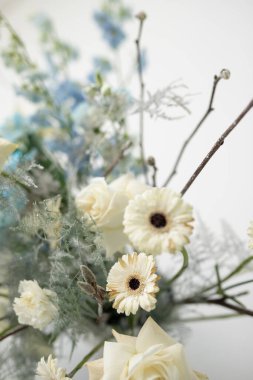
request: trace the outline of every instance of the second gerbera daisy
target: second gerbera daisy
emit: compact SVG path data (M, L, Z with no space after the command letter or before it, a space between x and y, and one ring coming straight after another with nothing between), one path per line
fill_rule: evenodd
M134 247L141 251L156 255L165 252L175 252L181 250L183 246L189 242L189 236L191 235L193 228L192 224L193 220L192 211L192 207L184 201L180 195L166 188L152 188L137 196L129 203L126 209L124 219L125 232L128 236Z
M135 314L139 307L147 311L154 310L156 302L155 293L159 291L157 284L158 277L156 271L155 262L153 256L149 256L144 253L137 254L136 252L132 254L124 255L114 264L109 273L107 281L107 287L106 289L109 293L109 297L110 301L114 301L113 308L117 309L117 313L125 313L126 315Z

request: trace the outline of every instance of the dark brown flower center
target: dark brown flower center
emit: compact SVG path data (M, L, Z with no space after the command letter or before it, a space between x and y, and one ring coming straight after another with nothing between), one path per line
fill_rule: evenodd
M140 281L136 278L131 278L129 281L129 288L132 290L137 290L140 286Z
M161 213L155 213L150 216L150 221L152 225L156 228L162 228L166 226L167 222L165 215Z

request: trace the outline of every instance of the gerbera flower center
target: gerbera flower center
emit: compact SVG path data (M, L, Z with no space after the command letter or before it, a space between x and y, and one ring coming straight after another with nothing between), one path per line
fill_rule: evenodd
M135 278L132 278L130 279L128 284L131 290L136 290L140 287L140 283L139 279Z
M150 223L156 228L162 228L166 226L167 224L167 220L164 214L160 213L153 213L150 217Z
M126 282L126 286L130 294L139 294L143 291L144 287L144 283L142 277L137 274L133 273L127 278Z

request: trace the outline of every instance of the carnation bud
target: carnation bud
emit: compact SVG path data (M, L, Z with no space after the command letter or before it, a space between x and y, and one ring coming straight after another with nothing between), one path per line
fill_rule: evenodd
M136 18L143 22L147 17L147 14L144 12L143 11L139 12L136 16Z
M225 80L228 80L229 79L231 74L229 70L227 69L222 69L220 73L220 77Z

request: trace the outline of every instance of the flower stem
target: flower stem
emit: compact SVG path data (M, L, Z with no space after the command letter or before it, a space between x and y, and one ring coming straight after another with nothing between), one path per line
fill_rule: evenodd
M106 340L103 340L97 344L89 353L84 356L84 357L76 366L67 376L71 378L73 378L75 374L79 371L90 358L104 345L105 341Z
M220 283L223 283L231 278L235 275L237 274L246 266L251 262L253 261L253 256L249 256L244 260L234 269L226 276L224 278L220 279ZM202 295L202 294L207 292L217 287L217 283L214 284L209 286L201 290L198 294L198 295ZM227 289L229 288L226 288L223 290ZM240 286L240 283L239 284Z
M26 326L18 326L18 327L13 329L13 326L6 328L6 330L4 330L0 336L0 341L2 341L7 338L28 328L29 326L24 325Z
M113 161L107 169L105 170L104 177L107 177L113 170L124 157L126 151L132 146L132 142L131 141L127 141L129 142L124 146L121 149L118 155Z
M188 255L188 254L185 248L183 247L181 251L183 258L183 262L181 267L177 273L170 279L166 281L166 284L167 286L172 284L178 277L180 277L183 272L187 269L189 260Z
M237 317L241 317L242 315L235 313L232 314L230 313L226 314L219 314L210 316L206 316L192 317L172 320L169 322L184 323L188 323L205 321L216 320L227 319Z
M244 117L253 107L253 98L249 103L239 115L235 120L225 131L216 142L204 159L197 168L189 180L184 187L181 192L182 195L184 195L204 168L213 156L223 144L225 140L228 136L236 127Z

